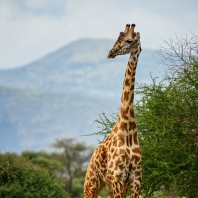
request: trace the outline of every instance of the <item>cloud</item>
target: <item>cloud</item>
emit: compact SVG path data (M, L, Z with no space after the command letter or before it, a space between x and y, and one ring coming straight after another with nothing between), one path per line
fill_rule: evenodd
M123 31L126 23L136 23L136 31L140 31L143 48L151 48L156 49L162 43L162 40L174 37L176 32L179 36L184 35L190 31L198 32L198 27L195 26L198 15L195 11L194 4L191 7L186 0L180 1L176 0L179 6L172 6L171 0L164 2L153 0L148 2L144 0L140 2L126 0L124 2L112 0L107 1L101 0L77 0L73 1L69 0L61 0L57 1L49 0L27 0L21 2L15 22L8 22L1 16L0 21L0 25L2 29L0 33L0 55L0 68L9 68L14 67L28 63L70 42L83 37L102 38L111 38L116 39L120 31ZM0 7L1 13L5 6L9 6L8 2L4 0ZM180 14L180 10L185 11ZM191 0L190 2L196 2Z

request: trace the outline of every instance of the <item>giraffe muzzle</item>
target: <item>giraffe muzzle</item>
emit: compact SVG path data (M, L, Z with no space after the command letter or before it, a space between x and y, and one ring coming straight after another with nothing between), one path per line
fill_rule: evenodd
M109 54L108 54L107 58L110 59L111 58L115 58L117 56Z
M113 50L110 50L107 56L108 59L113 58L115 58L116 57L115 52L115 50L111 49Z

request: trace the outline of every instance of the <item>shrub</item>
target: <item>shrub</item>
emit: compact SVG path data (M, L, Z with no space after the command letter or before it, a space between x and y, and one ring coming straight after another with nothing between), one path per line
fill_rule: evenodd
M0 154L0 198L38 198L64 198L69 197L64 190L64 186L62 181L54 174L49 174L49 171L46 169L37 165L33 165L30 161L16 155L17 154L12 154L6 153L8 154Z

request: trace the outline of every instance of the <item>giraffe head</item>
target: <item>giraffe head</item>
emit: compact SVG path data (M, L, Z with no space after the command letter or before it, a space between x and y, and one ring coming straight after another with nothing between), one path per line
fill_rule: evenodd
M140 46L140 36L139 32L134 32L135 24L132 24L131 27L128 23L125 28L124 32L120 32L120 34L112 49L109 52L107 58L114 58L118 55L123 55L128 54L138 49L138 46Z

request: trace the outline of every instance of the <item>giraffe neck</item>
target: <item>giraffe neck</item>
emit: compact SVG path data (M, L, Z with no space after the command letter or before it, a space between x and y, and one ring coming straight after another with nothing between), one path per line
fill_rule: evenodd
M136 127L134 116L134 94L135 78L136 68L138 60L139 52L135 51L137 52L131 53L126 70L123 84L123 88L121 102L121 106L118 118L118 122L120 123L120 126L124 125L127 126L120 131L124 132L125 131L129 133L133 133L137 130L134 130Z

